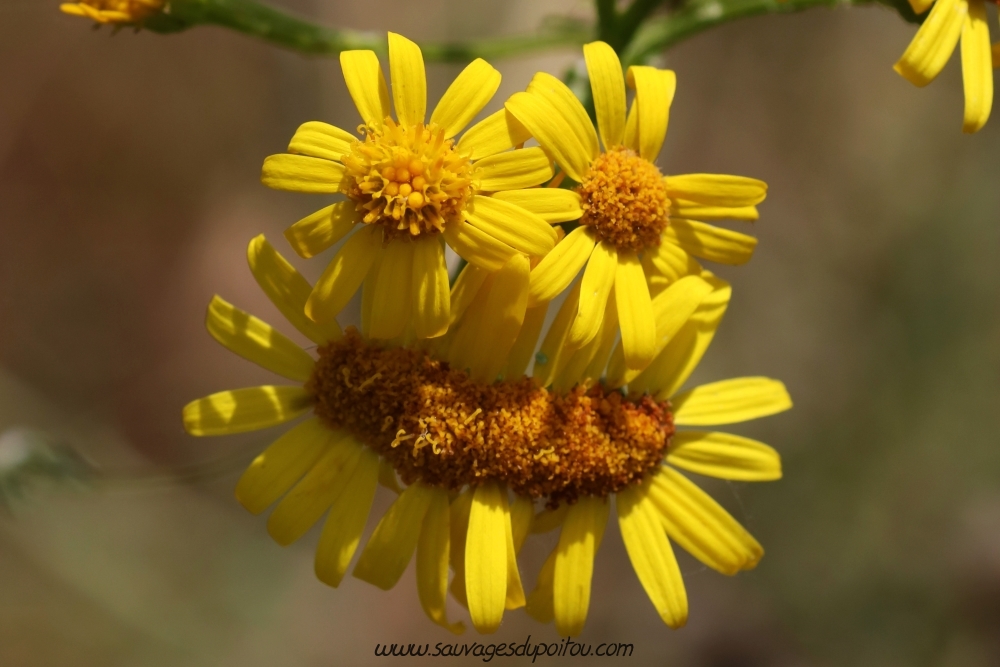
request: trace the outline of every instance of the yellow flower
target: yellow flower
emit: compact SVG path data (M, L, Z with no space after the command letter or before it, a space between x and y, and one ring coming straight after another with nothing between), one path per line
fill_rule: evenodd
M654 357L655 342L650 285L679 251L726 264L740 264L750 259L757 239L698 221L728 218L751 221L757 218L756 205L766 197L766 184L756 179L728 175L698 174L663 177L654 163L666 134L670 107L677 83L673 71L633 65L623 77L620 61L612 48L601 41L585 45L584 51L596 109L597 130L581 104L565 84L548 74L537 73L526 92L514 94L505 106L553 157L566 176L578 183L581 205L576 214L582 224L540 262L531 275L530 302L534 304L552 299L570 285L583 267L579 299L563 346L576 350L594 341L600 332L609 300L613 295L627 366L639 371ZM626 83L635 90L635 99L626 115Z
M101 24L137 24L149 16L162 10L166 0L83 0L79 2L61 4L60 10L68 14L89 18Z
M389 33L389 56L396 121L390 117L388 89L376 55L370 51L347 51L339 56L348 88L362 118L361 139L344 130L316 121L302 125L291 140L288 153L268 157L263 166L262 182L272 188L304 192L345 194L348 200L324 208L287 229L286 237L299 255L310 258L356 230L326 269L306 304L306 313L316 321L328 321L337 315L363 283L372 306L371 336L387 340L405 334L409 321L417 339L443 335L450 317L444 241L470 263L495 271L516 255L545 256L558 238L549 221L568 217L551 208L551 195L534 187L552 178L552 164L540 147L512 150L530 136L503 108L475 125L456 141L456 137L490 100L500 84L500 73L480 58L473 62L454 80L425 124L426 82L420 47L403 37ZM577 202L565 197L556 203L571 213ZM540 206L548 218L532 212ZM516 202L504 195L521 193Z
M940 73L960 41L965 100L963 132L974 133L984 126L990 115L993 99L993 69L996 65L990 42L985 0L909 0L917 15L932 9L923 24L894 68L898 73L917 86L926 86Z
M676 469L722 479L742 481L768 481L781 478L780 456L768 445L746 438L721 432L692 430L673 433L663 463L650 470L641 480L615 492L619 529L635 572L662 620L673 629L685 625L688 612L686 591L671 545L671 539L707 566L729 576L756 566L764 551L758 542L723 508ZM644 394L669 403L673 426L709 426L737 423L778 413L792 407L783 383L763 377L745 377L707 384L677 394L704 354L727 307L731 291L727 284L706 272L679 277L654 300L657 317L657 338L663 342L652 364L639 375L630 375L628 390L633 399ZM588 613L594 556L601 543L610 510L609 496L592 495L535 516L529 532L544 533L561 526L559 541L542 568L535 590L527 598L526 611L542 623L554 620L560 635L579 635ZM550 361L564 368L596 363L580 351ZM612 360L607 388L623 385L623 363ZM597 367L602 366L608 352L598 353Z
M756 542L703 493L662 464L727 479L762 480L780 477L779 456L766 445L732 435L708 432L675 433L674 426L732 423L786 410L791 404L782 384L762 377L731 380L676 394L707 349L729 301L730 287L694 264L688 274L675 273L652 301L656 340L654 360L643 372L628 371L604 330L599 345L570 350L550 347L567 330L569 318L560 313L536 358L535 377L524 377L545 318L547 303L529 307L530 259L517 252L497 272L467 265L450 294L449 329L444 336L403 346L371 340L371 310L362 311L362 333L341 330L335 320L317 324L303 313L313 288L261 235L251 242L247 255L254 278L290 323L318 346L316 359L266 323L215 296L205 322L211 335L235 353L296 383L223 391L189 403L182 412L186 430L196 436L221 435L269 428L313 412L312 416L286 432L256 458L237 484L236 499L256 514L277 503L268 520L268 532L281 545L291 544L327 514L315 557L317 578L338 587L357 551L378 483L400 494L379 522L357 561L352 574L383 589L393 588L416 553L417 588L422 606L430 619L456 633L464 629L444 612L447 591L468 608L473 627L484 634L497 630L505 610L525 606L538 619L556 618L559 632L576 633L588 609L593 555L600 543L612 493L617 495L623 537L639 577L666 622L677 627L687 617L684 590L665 533L711 566L729 574L755 565L762 552ZM516 556L528 535L563 525L563 535L532 596L524 596ZM572 379L598 376L610 358L608 381L603 385ZM534 502L541 499L557 509L535 514ZM605 327L617 327L611 315Z

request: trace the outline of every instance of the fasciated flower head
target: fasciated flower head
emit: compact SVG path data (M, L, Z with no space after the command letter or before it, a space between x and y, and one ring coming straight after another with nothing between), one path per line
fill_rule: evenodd
M449 320L448 280L444 260L444 242L470 263L496 271L518 253L539 259L553 247L557 237L551 221L571 219L579 198L553 198L537 186L552 178L552 163L541 148L518 148L530 134L503 108L457 136L490 100L500 84L500 73L480 58L473 62L456 78L426 120L426 77L420 48L402 36L389 33L389 59L395 120L391 117L389 89L374 51L346 51L340 57L346 84L363 121L357 135L321 122L305 122L294 135L286 153L266 158L261 179L269 187L300 192L341 193L347 200L327 207L289 227L285 236L299 255L309 258L351 234L318 282L306 306L308 316L319 322L333 319L363 284L367 300L373 301L371 336L382 340L405 336L428 338L443 335Z
M710 567L728 575L756 566L764 550L730 515L676 469L742 482L772 480L782 475L778 453L763 443L719 432L677 429L735 423L781 412L792 405L782 383L765 378L739 378L678 392L706 350L729 302L730 286L696 266L687 274L674 276L654 299L655 360L640 374L628 371L616 340L613 302L597 343L573 351L560 344L571 322L561 310L536 355L548 304L528 305L531 260L518 253L493 272L470 263L453 286L449 332L433 340L404 344L373 341L371 312L362 313L362 331L341 331L335 320L319 325L303 314L312 287L262 236L252 240L247 254L254 277L276 306L302 334L318 345L315 358L266 323L216 297L208 307L207 326L213 337L234 352L296 383L218 392L184 408L184 427L195 436L218 435L263 429L314 413L273 442L246 470L235 489L238 501L255 514L277 503L268 520L269 534L283 546L297 540L326 515L314 562L318 578L338 587L357 553L379 483L398 494L356 559L353 575L384 590L394 587L416 553L417 590L424 610L433 621L457 633L465 626L447 618L445 601L449 592L468 609L473 627L484 633L496 631L506 610L522 607L543 623L554 619L560 634L579 634L589 609L594 556L601 543L614 495L622 537L637 575L662 619L673 628L685 624L688 600L671 545L671 539ZM516 559L528 536L559 528L562 533L532 592L526 596ZM524 375L534 356L533 376ZM579 287L568 298L579 302Z
M583 47L597 115L596 129L581 104L566 85L551 75L538 73L524 92L513 95L505 107L554 158L565 176L577 184L573 191L581 197L576 217L581 223L532 272L529 299L532 304L548 301L567 289L583 269L579 301L565 308L574 308L563 344L567 349L581 349L598 339L609 303L615 303L615 334L620 327L626 366L637 372L651 362L656 348L651 299L676 271L698 264L689 255L728 264L742 264L750 259L757 240L753 237L709 225L702 221L729 219L752 221L758 218L756 207L766 196L766 183L752 178L714 174L662 175L655 163L667 131L669 111L677 83L673 72L644 66L631 66L625 74L613 49L602 41ZM626 109L626 85L636 92L630 109Z
M166 0L82 0L78 2L61 4L60 10L68 14L89 18L100 24L137 25L150 16L163 10Z
M944 67L960 42L965 101L963 132L974 133L983 127L990 116L993 100L993 68L997 67L996 48L991 48L985 0L910 0L910 5L918 15L930 10L929 14L894 69L913 84L922 87L934 80Z

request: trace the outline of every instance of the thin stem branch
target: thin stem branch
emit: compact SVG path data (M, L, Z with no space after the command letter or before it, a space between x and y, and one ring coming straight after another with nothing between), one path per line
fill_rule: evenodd
M215 25L229 28L305 54L332 55L345 50L366 49L384 55L388 52L385 34L324 27L255 0L174 0L170 6L169 22L160 23L150 22L144 26L158 32L174 32L180 27L199 25ZM540 33L461 42L425 42L420 45L425 61L465 63L478 58L498 58L535 52L565 46L578 46L593 38L593 26L567 19L549 23Z

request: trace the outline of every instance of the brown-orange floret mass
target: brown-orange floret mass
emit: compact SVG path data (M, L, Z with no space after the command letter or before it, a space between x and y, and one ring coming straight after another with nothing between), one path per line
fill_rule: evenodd
M593 161L577 191L581 196L583 213L581 224L591 226L599 239L612 245L620 252L636 252L659 245L661 235L669 221L669 202L663 178L656 166L629 149L616 148L601 154Z
M366 224L379 224L384 228L386 240L403 233L413 236L442 232L446 223L460 220L467 201L472 194L471 161L455 149L453 140L445 138L443 129L433 124L407 127L387 118L382 128L361 126L366 138L353 144L350 153L343 157L349 184L347 194L356 204Z
M645 397L632 401L615 391L579 386L562 395L539 387L529 378L484 384L415 348L383 348L364 341L357 332L349 328L344 337L321 347L314 373L306 387L315 395L317 415L331 426L348 430L360 441L388 459L407 484L417 481L454 490L493 479L506 483L517 495L548 499L551 506L585 495L605 496L639 481L644 474L661 463L675 429L668 402Z

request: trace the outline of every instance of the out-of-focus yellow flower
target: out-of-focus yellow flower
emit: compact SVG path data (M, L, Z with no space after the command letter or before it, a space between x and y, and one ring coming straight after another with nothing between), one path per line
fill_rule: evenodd
M998 50L994 46L991 50L985 0L909 0L914 11L920 15L933 5L929 15L894 68L901 75L914 84L921 87L927 85L939 74L960 42L965 100L963 132L974 133L983 127L989 118L993 101L993 68L998 66Z
M140 23L146 18L162 10L165 0L83 0L79 2L62 4L60 8L64 13L89 18L100 24L114 24L127 25Z

